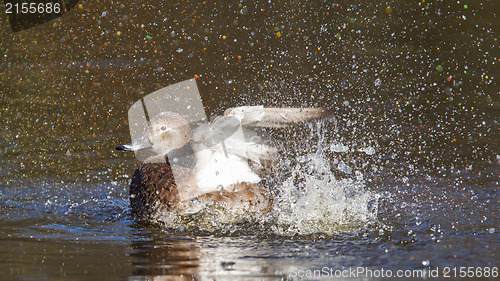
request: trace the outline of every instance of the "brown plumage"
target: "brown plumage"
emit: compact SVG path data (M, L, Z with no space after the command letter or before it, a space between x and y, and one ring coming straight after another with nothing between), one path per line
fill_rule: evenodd
M170 164L167 159L165 163L142 163L135 172L130 185L130 199L132 211L140 220L152 222L156 223L161 222L167 223L171 221L175 215L193 214L205 208L214 206L223 208L236 216L241 215L261 214L271 210L272 200L269 191L257 184L239 183L233 185L231 191L225 190L215 191L207 193L182 201L180 196L179 190L190 190L189 186L193 184L192 177L192 171L186 169L177 176L178 181L175 180Z

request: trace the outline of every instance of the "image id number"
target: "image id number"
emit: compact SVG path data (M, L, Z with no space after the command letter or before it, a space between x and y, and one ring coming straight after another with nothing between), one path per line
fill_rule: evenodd
M46 3L27 3L6 3L6 13L9 14L15 13L16 14L41 14L48 13L46 14L57 13L55 14L61 13L61 3L54 3L50 2Z
M484 278L493 277L498 277L498 267L443 267L443 277L447 278L448 277L459 277L463 278L467 277L471 278L473 277L477 278L486 277Z

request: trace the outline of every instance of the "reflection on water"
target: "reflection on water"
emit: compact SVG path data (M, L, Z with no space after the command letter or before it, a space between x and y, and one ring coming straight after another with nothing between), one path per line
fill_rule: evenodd
M299 278L296 271L360 266L375 269L424 269L429 267L498 266L499 239L499 146L498 45L499 23L495 1L424 1L372 2L368 1L306 2L280 1L219 3L194 1L175 3L169 1L81 3L56 21L13 34L5 17L0 17L0 116L3 124L0 133L0 277L10 280L99 279L163 279L264 279ZM357 219L356 211L375 224L329 233L300 235L266 230L220 233L169 231L137 224L129 214L127 183L138 163L132 156L115 153L114 146L128 141L127 111L132 103L159 88L196 77L208 116L220 114L224 108L239 105L333 107L337 122L324 131L323 159L315 157L318 142L309 140L307 127L288 132L271 132L276 139L292 146L282 156L290 161L284 176L293 174L294 160L303 166L302 175L308 175L308 165L298 161L308 154L324 161L337 181L361 183L355 186L347 184L308 195L329 196L325 203L342 191L358 191L366 197L343 197L332 206L316 208L303 196L291 212L279 214L302 230L315 227L300 219L313 212ZM321 182L331 179L329 174L305 178L325 188ZM289 186L301 186L301 180L290 180ZM368 195L380 198L375 206Z
M131 255L134 259L133 264L136 268L132 274L140 276L157 276L159 280L163 278L173 278L181 276L188 280L198 276L202 279L227 279L255 277L261 277L265 279L279 279L285 276L283 269L287 267L275 262L269 261L265 258L257 257L266 251L254 247L256 241L265 249L267 243L252 237L228 237L224 238L206 237L200 237L189 239L178 238L174 239L161 239L153 241L141 241L132 245L133 251Z

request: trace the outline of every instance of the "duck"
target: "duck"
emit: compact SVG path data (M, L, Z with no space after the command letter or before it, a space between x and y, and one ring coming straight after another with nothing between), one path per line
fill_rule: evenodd
M170 225L180 216L194 214L208 208L225 210L230 218L263 214L272 210L273 200L272 192L264 184L265 177L275 169L278 162L278 150L275 145L263 138L256 132L257 128L282 128L296 124L332 117L332 111L325 108L275 108L260 106L242 106L226 109L223 115L202 124L193 129L191 124L179 113L167 111L159 113L146 123L142 135L128 144L115 146L117 150L138 152L148 150L152 155L145 159L135 171L132 177L129 188L129 196L132 212L139 220Z

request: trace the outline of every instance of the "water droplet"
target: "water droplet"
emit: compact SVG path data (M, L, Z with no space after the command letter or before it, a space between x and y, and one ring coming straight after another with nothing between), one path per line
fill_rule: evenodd
M357 180L360 181L364 180L363 179L363 174L359 171L355 171L355 175Z
M333 152L347 152L349 151L349 147L344 145L341 143L335 143L337 144L333 144L330 146L330 150Z
M338 170L345 173L350 174L352 173L352 168L350 167L342 161L338 164Z
M359 152L363 152L367 154L368 155L372 155L376 153L374 152L376 152L374 148L370 146L370 147L363 148L358 150Z

